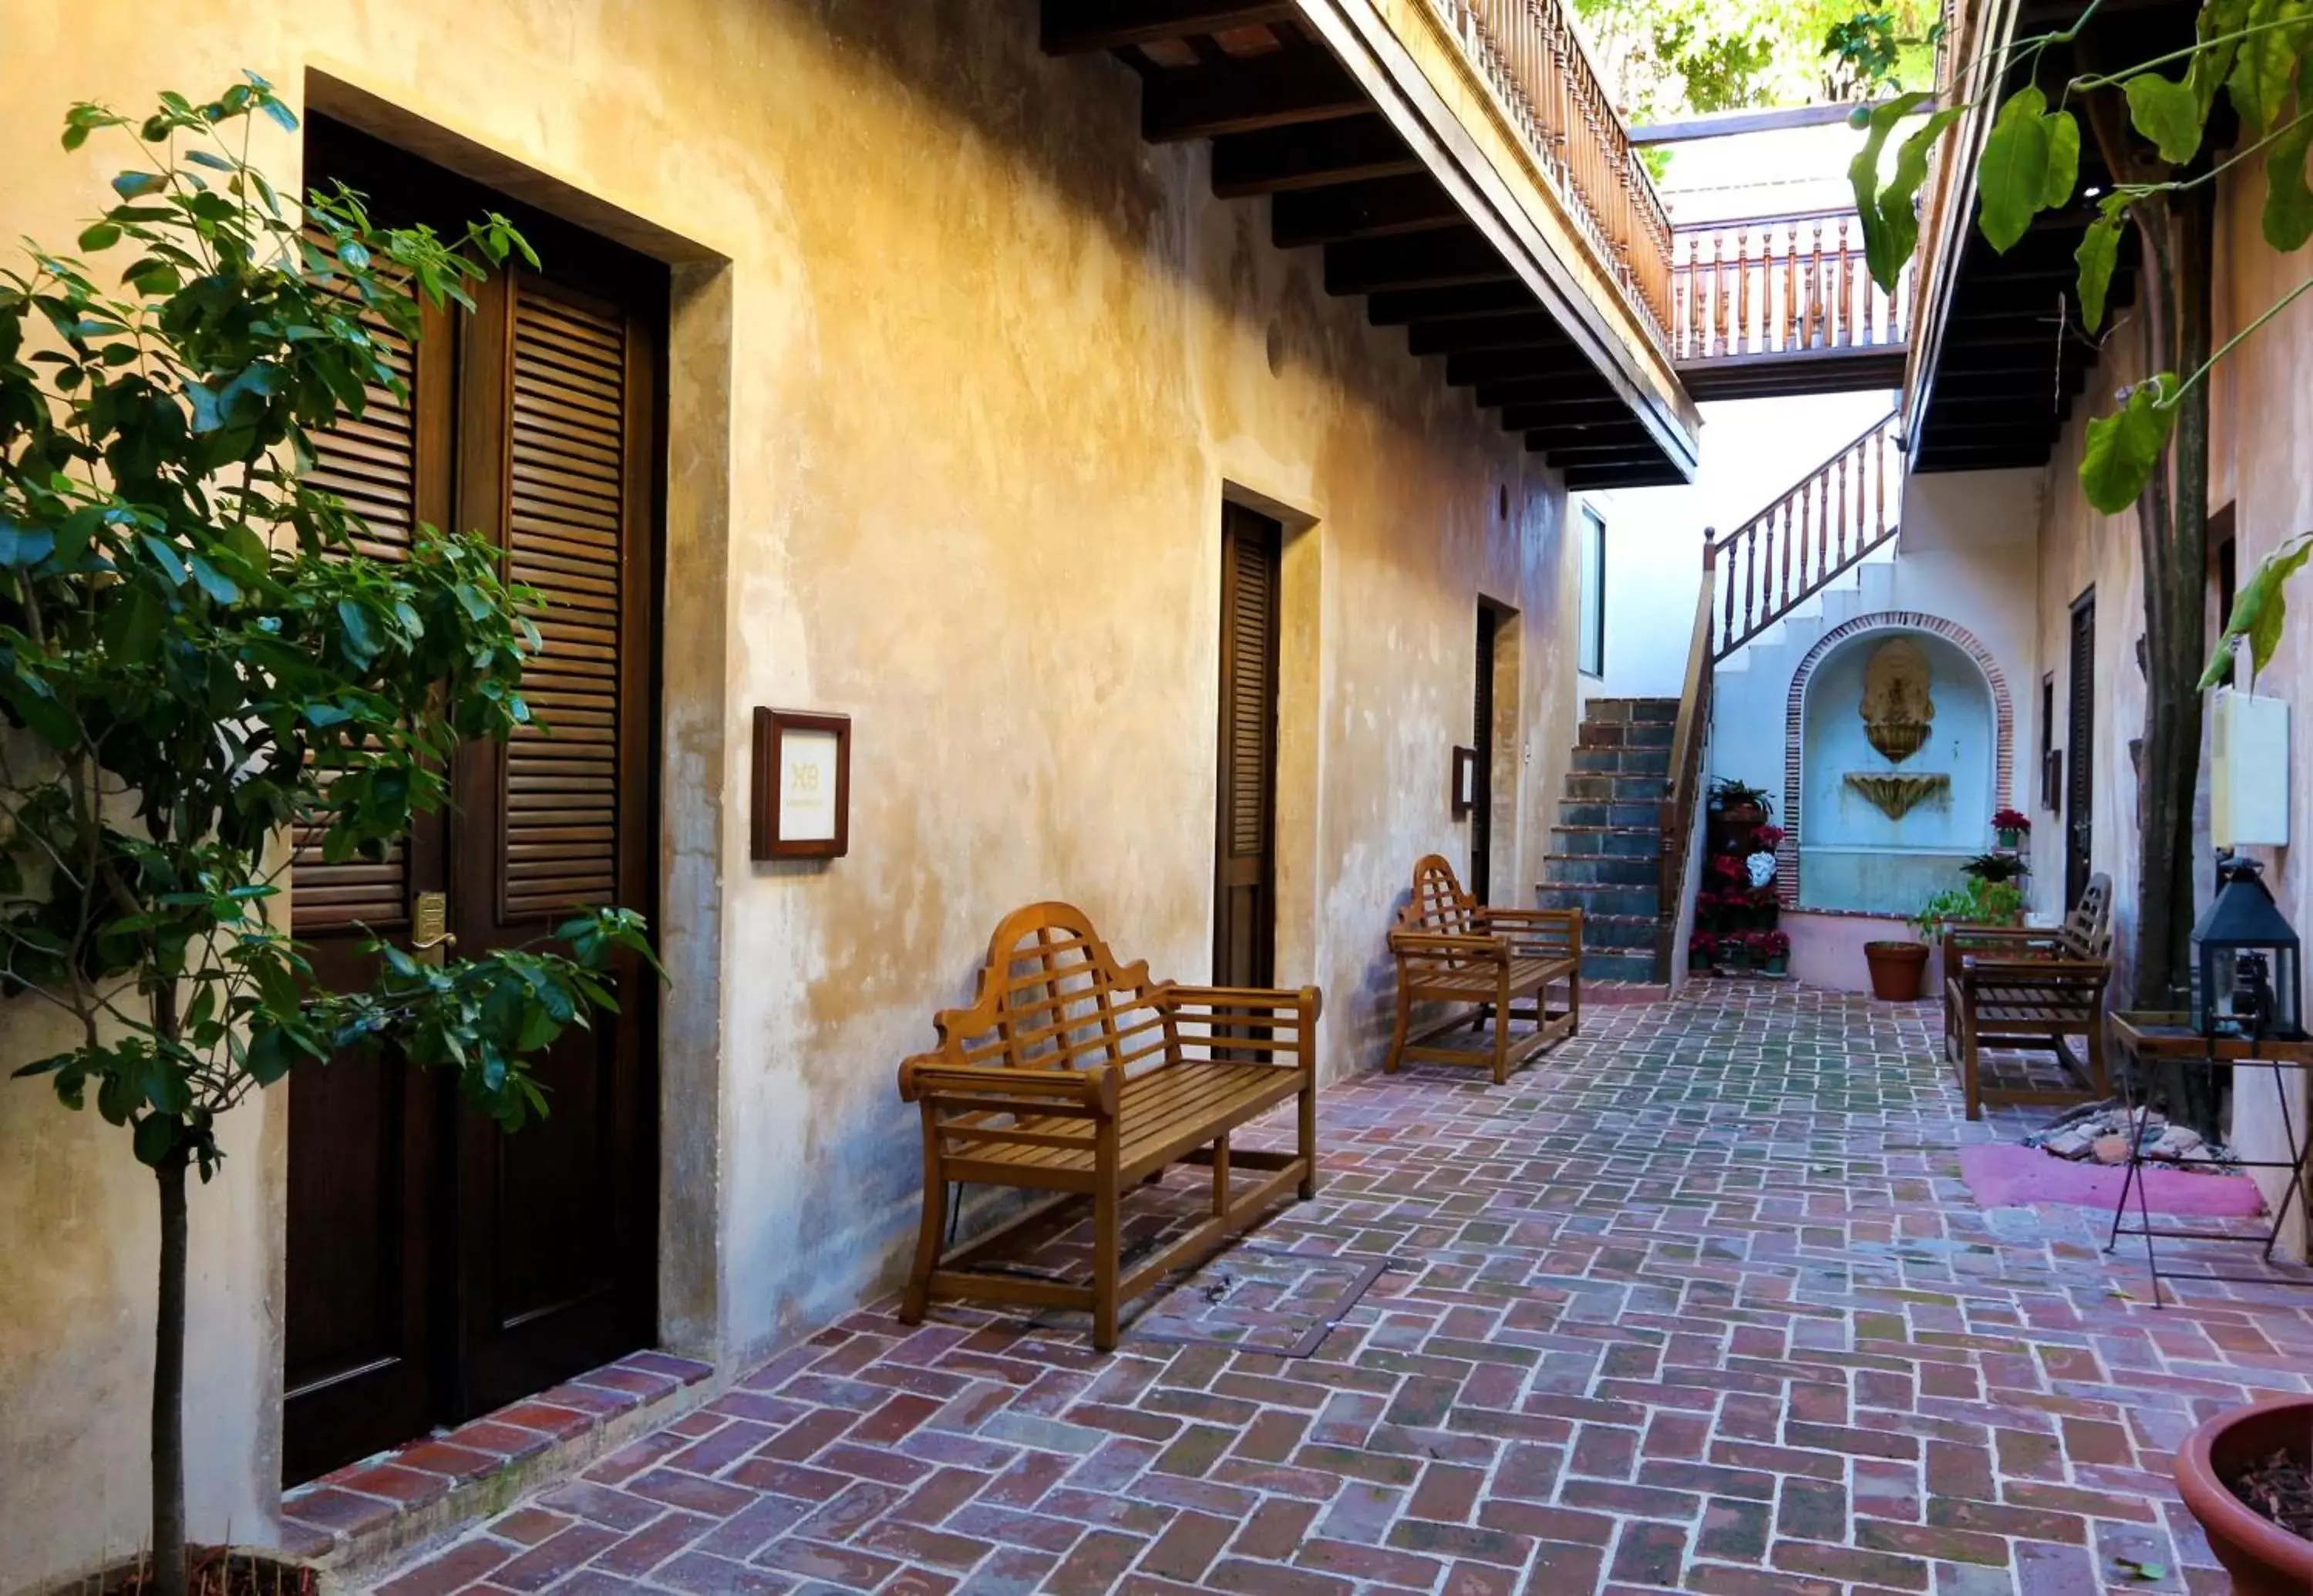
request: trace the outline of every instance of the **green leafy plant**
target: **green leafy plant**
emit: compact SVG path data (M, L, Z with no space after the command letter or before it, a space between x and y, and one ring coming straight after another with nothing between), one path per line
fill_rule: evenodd
M1948 927L2010 924L2019 919L2024 908L2023 890L2011 880L1994 881L1971 875L1963 885L1940 889L1930 896L1921 908L1905 920L1919 939L1930 940Z
M2285 617L2284 583L2313 556L2313 532L2291 537L2265 558L2237 594L2234 606L2199 685L2203 692L2222 684L2231 678L2237 648L2244 639L2249 644L2252 687L2277 649Z
M2285 254L2313 240L2313 194L2306 166L2313 147L2313 16L2299 0L2203 0L2190 45L2108 71L2098 57L2110 41L2094 27L2104 0L2092 0L2069 26L2004 43L1994 57L1954 65L1948 84L1986 84L1981 98L1942 104L1919 94L1854 116L1867 141L1850 170L1874 278L1890 288L1919 242L1914 201L1931 147L1967 118L1989 118L1975 174L1978 228L1992 249L2005 253L2044 213L2087 207L2093 216L2075 251L2076 300L2084 333L2102 330L2124 232L2137 235L2145 294L2135 320L2146 376L2119 390L2110 411L2090 418L2078 477L2086 502L2106 516L2133 509L2143 575L2145 703L2136 913L2135 1001L2145 1007L2177 1007L2189 970L2194 798L2200 760L2201 691L2223 680L2238 639L2248 639L2254 667L2270 659L2282 624L2282 585L2307 559L2302 540L2285 546L2259 569L2209 659L2201 587L2207 553L2211 371L2313 285L2313 277L2295 284L2219 346L2213 338L2214 194L2223 175L2254 160L2265 172L2264 241ZM2231 151L2206 150L2212 117L2222 100L2236 112L2243 135ZM2080 191L2082 138L2092 137L2112 181L2102 193ZM2057 47L2072 50L2071 68L2059 80L2046 65ZM1877 47L1866 39L1835 42L1868 66ZM1923 118L1898 140L1898 125Z
M1961 866L1963 873L1970 877L1988 882L2006 882L2018 880L2028 873L2028 864L2017 854L1993 851L1973 856Z
M114 201L78 235L80 259L30 245L25 266L0 274L0 992L66 1018L73 1043L14 1071L46 1078L65 1107L94 1105L155 1176L162 1217L152 1420L152 1589L173 1596L186 1589L182 1411L189 1170L215 1174L223 1117L294 1068L365 1047L453 1072L467 1101L511 1130L548 1107L523 1061L613 1001L614 958L650 958L640 918L620 909L576 915L546 944L433 966L379 941L375 983L362 992L325 988L288 932L283 891L290 827L306 827L325 860L382 857L418 814L446 803L448 759L461 740L502 738L530 719L520 681L540 635L523 613L537 596L501 578L501 554L481 539L418 528L406 560L365 556L362 522L306 479L317 433L403 382L368 325L417 337L419 298L471 304L464 285L529 247L501 216L486 216L458 239L373 225L359 197L342 189L292 203L246 158L251 118L296 123L267 84L253 75L203 104L170 93L142 119L80 103L66 118L65 148L120 132L140 158L111 181Z
M1755 806L1772 814L1772 804L1765 789L1731 778L1713 778L1710 783L1707 793L1708 807L1721 810Z

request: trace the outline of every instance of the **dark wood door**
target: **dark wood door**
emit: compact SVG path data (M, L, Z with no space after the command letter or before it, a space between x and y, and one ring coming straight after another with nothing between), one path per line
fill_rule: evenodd
M1471 815L1470 864L1468 890L1479 903L1490 903L1492 802L1491 787L1494 748L1494 685L1498 616L1482 602L1477 610L1473 746L1475 750L1475 781Z
M450 776L455 802L381 866L297 865L292 883L292 922L326 980L364 982L359 926L409 939L420 894L435 894L460 955L539 938L575 906L619 903L653 913L657 473L663 272L320 122L308 165L367 190L380 216L442 223L490 207L514 214L546 260L546 271L506 273L478 287L472 313L445 320L419 343L411 403L372 412L320 441L325 481L370 520L382 554L406 548L416 519L481 532L506 551L506 575L538 591L542 648L524 683L541 724L507 745L461 748ZM300 1072L291 1084L284 1476L292 1482L550 1385L650 1341L655 1321L655 984L627 966L613 972L621 1011L563 1037L536 1065L550 1113L510 1137L458 1103L450 1084L385 1062L346 1061Z
M285 1326L285 1478L295 1482L427 1428L441 1409L443 1362L434 1283L445 1262L441 1236L450 1117L444 1082L417 1075L385 1058L354 1053L297 1073L290 1085L286 1266L290 1291ZM406 555L417 524L447 525L451 505L453 331L445 315L428 313L426 334L414 349L374 317L366 323L409 385L408 398L372 388L365 415L318 437L314 479L367 522L370 554L391 560ZM446 817L435 816L378 862L323 863L310 833L293 837L292 927L321 981L341 989L369 984L376 962L360 950L372 933L406 941L415 897L446 887Z
M1274 982L1275 807L1281 529L1277 522L1229 504L1223 517L1214 981L1227 986L1269 986Z
M2065 860L2066 906L2078 903L2090 877L2093 830L2095 697L2095 607L2093 589L2074 604L2071 617L2066 763Z

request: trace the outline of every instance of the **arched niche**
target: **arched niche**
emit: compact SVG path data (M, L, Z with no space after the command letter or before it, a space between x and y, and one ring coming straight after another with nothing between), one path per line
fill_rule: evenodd
M1991 845L1991 816L2005 803L2012 762L2012 713L2003 677L1982 645L1963 629L1936 617L1888 614L1858 618L1821 639L1794 677L1791 688L1785 802L1788 900L1793 906L1901 916L1915 910L1935 891L1960 880L1959 864ZM1876 738L1863 711L1868 693L1885 723L1890 694L1900 698L1907 687L1931 699L1934 712L1914 750L1884 727Z

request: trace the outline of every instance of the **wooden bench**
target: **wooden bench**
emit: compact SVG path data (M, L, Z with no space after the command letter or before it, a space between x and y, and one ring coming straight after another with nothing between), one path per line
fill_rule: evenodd
M1388 939L1399 970L1395 1032L1385 1069L1394 1073L1405 1058L1491 1067L1495 1083L1504 1083L1514 1067L1579 1028L1582 911L1506 910L1478 904L1462 889L1452 866L1440 856L1424 857L1414 869L1412 893ZM1491 1017L1494 1023L1491 1049L1436 1045L1434 1040L1464 1025L1480 1029ZM1410 1035L1414 1004L1436 1001L1456 1005L1456 1011ZM1560 980L1567 985L1564 1009L1549 1009L1546 990ZM1512 1020L1530 1020L1535 1030L1513 1042Z
M1119 1310L1173 1269L1194 1265L1291 1186L1306 1200L1316 1193L1315 1031L1322 1003L1319 990L1218 989L1151 981L1146 962L1121 967L1084 911L1048 902L1016 910L996 928L972 1004L937 1015L937 1046L901 1064L901 1097L921 1106L925 1186L919 1240L900 1318L919 1323L932 1295L1089 1310L1099 1351L1115 1345ZM1120 1212L1124 1193L1178 1161L1211 1165L1210 1216L1159 1252L1126 1268L1120 1256ZM972 1265L1060 1207L1090 1199L1093 1278L1086 1284L972 1269ZM1051 1191L1055 1196L952 1251L942 1252L951 1181ZM1231 1131L1297 1097L1297 1151L1232 1149ZM1270 1172L1247 1191L1232 1195L1232 1168Z
M1980 1119L1983 1105L2054 1105L2100 1100L2110 1094L2103 1010L2111 976L2110 881L2101 873L2092 878L2064 925L2053 929L1948 927L1943 939L1945 1053L1958 1067L1968 1120ZM1980 1079L1980 1052L1984 1046L2052 1051L2068 1072L2080 1072L2068 1038L2085 1040L2087 1084L2079 1089L1986 1087Z

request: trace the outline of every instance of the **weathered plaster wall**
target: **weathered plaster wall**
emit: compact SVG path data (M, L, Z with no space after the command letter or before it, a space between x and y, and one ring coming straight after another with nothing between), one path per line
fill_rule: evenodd
M1523 722L1513 827L1496 840L1498 891L1529 878L1573 732L1573 579L1561 489L1403 342L1322 292L1318 257L1271 250L1262 207L1211 198L1201 150L1142 145L1135 79L1109 59L1049 61L1037 51L1035 1L675 0L660 5L225 1L172 14L100 0L62 30L19 25L0 64L0 207L12 232L68 240L120 159L101 142L67 157L52 142L66 101L211 89L248 64L294 93L318 70L587 198L641 242L683 258L673 320L664 931L679 957L667 1006L662 1324L670 1343L736 1363L888 1283L912 1228L919 1165L893 1066L930 1039L929 1010L964 996L989 927L1016 903L1051 895L1080 900L1127 955L1192 978L1209 967L1220 500L1234 493L1288 515L1280 824L1280 978L1325 987L1328 1075L1375 1063L1388 979L1381 938L1417 854L1467 851L1447 810L1447 748L1469 738L1475 603L1482 594L1514 610ZM151 1197L114 1133L19 1085L0 1087L0 1277L13 1282L0 1360L0 1590L82 1565L138 1539ZM274 1505L284 1098L276 1091L227 1130L234 1158L195 1203L195 1533L261 1537ZM851 857L821 868L743 862L745 717L755 703L833 709L856 717ZM38 1039L4 1012L0 1054L28 1057ZM272 169L295 172L295 142L271 138Z
M2057 680L2060 706L2069 692L2069 616L2073 601L2093 585L2097 605L2093 866L2113 877L2123 952L2133 951L2137 880L2138 782L2130 745L2142 736L2146 692L2134 651L2142 629L2142 564L2133 511L2106 518L2088 507L2076 481L2089 417L2110 410L2115 392L2144 373L2141 343L2126 332L2113 339L2048 467L2038 588L2040 665ZM2313 526L2313 471L2307 468L2304 440L2313 427L2313 397L2302 375L2313 356L2313 307L2301 301L2282 312L2225 359L2212 377L2210 510L2233 506L2239 569L2244 578L2279 542ZM2261 237L2264 170L2252 161L2235 169L2221 184L2213 297L2215 338L2221 342L2282 297L2303 278L2305 257L2277 255ZM2281 647L2256 689L2292 702L2290 770L2292 837L2313 821L2305 800L2313 770L2306 719L2313 701L2313 645L2307 640L2309 595L2300 578ZM2235 1133L2245 1155L2282 1157L2273 1077L2237 1071ZM2256 850L2282 912L2302 931L2313 927L2313 877L2297 848ZM2038 874L2062 881L2062 842L2054 827L2042 827L2034 837ZM2296 1256L2304 1257L2304 1228L2293 1219L2287 1241ZM2281 1193L2282 1176L2258 1171L2270 1202ZM2302 1085L2291 1080L2298 1125L2304 1124ZM2203 905L2212 873L2204 862L2195 872Z

